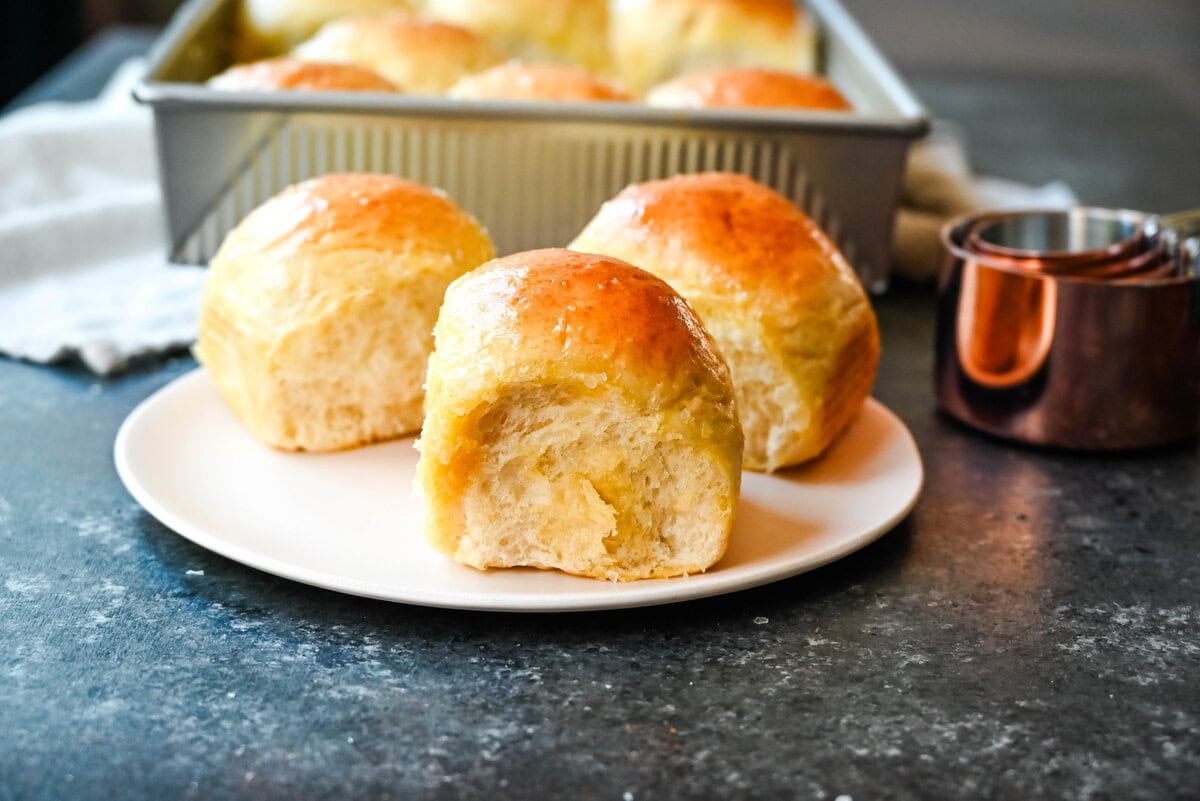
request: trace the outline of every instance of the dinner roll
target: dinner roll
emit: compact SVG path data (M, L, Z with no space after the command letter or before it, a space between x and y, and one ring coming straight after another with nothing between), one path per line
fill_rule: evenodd
M697 311L730 366L746 440L745 467L768 472L818 456L853 419L871 390L879 352L877 325L870 303L851 266L812 220L780 194L741 175L708 172L630 186L606 203L571 245L571 249L611 255L639 265L669 282Z
M401 12L344 19L328 23L312 38L301 44L295 51L298 56L337 62L348 62L372 68L410 93L441 94L460 78L498 63L503 59L483 37L469 29L449 23L424 19Z
M447 0L424 0L423 11L430 16L470 27L488 37L507 57L539 62L546 61L576 64L594 72L605 73L610 67L606 35L608 15L608 0Z
M240 0L238 7L238 60L246 60L285 53L311 36L325 23L344 17L375 13L391 10L408 10L411 6L410 0Z
M621 89L579 67L547 63L529 64L513 61L463 78L449 89L447 96L465 100L485 99L498 100L534 100L567 102L628 101L632 98Z
M419 444L418 484L426 500L426 530L432 545L458 561L476 568L530 566L620 581L703 572L725 553L739 492L742 442L728 370L693 311L666 283L629 264L606 257L553 249L520 253L488 263L451 284L436 327L436 348L429 365L427 416Z
M432 331L445 289L453 279L493 257L493 244L480 225L439 191L388 175L332 174L306 181L287 189L252 212L228 235L211 263L202 298L196 354L237 417L264 443L286 450L328 451L348 448L413 432L422 425L424 372L432 345Z
M233 66L209 80L208 85L215 89L232 90L378 91L395 93L399 88L372 70L352 64L330 63L282 57Z
M659 82L687 73L716 67L759 66L806 73L815 71L815 36L807 15L791 0L613 0L610 13L610 50L619 74L631 91L640 94Z
M687 74L654 87L646 96L646 103L652 106L671 108L721 108L742 107L847 111L852 105L830 81L816 76L759 68L720 68Z

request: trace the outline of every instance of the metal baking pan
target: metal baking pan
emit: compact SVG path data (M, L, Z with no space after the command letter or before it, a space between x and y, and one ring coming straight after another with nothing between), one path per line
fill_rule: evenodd
M925 110L837 0L809 0L808 9L817 27L819 70L833 80L856 107L854 113L655 109L632 103L561 103L477 102L364 93L221 92L202 83L231 63L237 0L191 0L181 7L152 52L146 75L134 88L134 97L153 110L172 261L205 264L231 228L250 210L292 183L332 171L388 172L441 188L488 227L500 253L565 244L574 237L602 203L630 183L686 172L721 170L745 173L792 198L832 236L870 289L880 292L887 284L890 237L908 146L929 129Z

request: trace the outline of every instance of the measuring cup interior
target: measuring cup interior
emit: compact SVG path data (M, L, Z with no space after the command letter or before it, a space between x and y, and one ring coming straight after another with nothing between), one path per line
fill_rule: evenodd
M1077 208L1069 210L1003 214L982 221L975 231L974 243L980 251L1015 259L1036 259L1040 261L1100 261L1122 257L1138 250L1144 243L1145 215L1123 210Z

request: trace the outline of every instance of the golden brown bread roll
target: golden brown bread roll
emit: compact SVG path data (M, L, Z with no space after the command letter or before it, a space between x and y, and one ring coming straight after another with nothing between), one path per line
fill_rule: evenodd
M332 174L300 183L280 193L247 216L226 238L211 263L202 298L196 354L234 412L259 440L281 449L315 451L344 449L412 432L421 427L424 377L436 315L449 282L494 256L491 240L477 222L437 190L389 176L362 174Z
M302 57L337 62L348 62L371 68L410 93L425 94L441 94L460 78L501 62L503 58L483 37L469 29L449 23L424 19L403 12L350 18L332 22L322 27L316 35L296 48L295 54Z
M646 94L647 105L669 108L726 108L741 107L846 111L853 107L832 83L821 77L761 68L720 68L687 74L658 85Z
M728 370L693 311L667 284L639 269L616 259L552 249L521 253L495 260L457 280L448 290L436 328L436 345L427 376L428 411L421 437L417 479L426 499L428 537L433 545L456 560L476 568L522 566L557 569L582 576L620 580L673 576L706 570L724 554L739 493L742 443Z
M719 67L758 66L805 73L815 71L815 37L811 22L793 0L612 0L609 33L611 54L618 74L633 93L641 94L656 84L685 73Z
M463 100L533 100L566 102L631 101L631 97L621 89L581 68L567 65L545 63L529 64L513 61L463 78L450 88L446 95Z
M286 53L312 35L324 24L339 18L397 10L410 10L411 0L240 0L238 7L238 39L236 44L238 60L248 60Z
M709 172L630 186L604 205L570 247L576 250L611 255L634 263L666 280L689 301L713 336L730 367L737 392L738 410L746 438L745 467L769 472L819 455L856 415L872 387L879 350L877 324L868 299L851 266L811 219L784 197L744 176Z
M609 3L605 0L424 0L423 12L429 16L469 27L488 37L507 57L538 62L559 62L576 64L596 73L605 73L610 66L606 36Z
M251 90L363 91L398 92L399 88L374 71L358 65L322 62L282 57L236 65L209 79L208 85L215 89L244 91Z

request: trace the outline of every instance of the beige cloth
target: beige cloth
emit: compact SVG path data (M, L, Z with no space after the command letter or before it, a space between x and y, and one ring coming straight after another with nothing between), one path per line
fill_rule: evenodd
M898 275L914 280L928 280L935 277L944 263L940 232L945 223L960 215L986 209L1014 209L1018 208L1055 209L1075 205L1077 201L1071 189L1058 180L1036 188L1001 178L976 176L970 167L964 132L953 123L937 122L928 137L914 145L910 153L905 183L896 220L893 244L893 267Z

